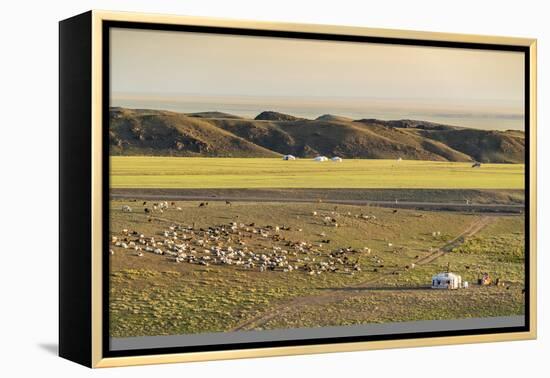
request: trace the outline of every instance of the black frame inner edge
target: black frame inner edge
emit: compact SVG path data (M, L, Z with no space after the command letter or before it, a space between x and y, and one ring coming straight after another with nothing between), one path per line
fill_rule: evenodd
M102 134L102 208L103 212L102 227L103 234L102 291L102 314L103 318L102 341L102 358L215 351L280 347L285 347L375 341L475 335L498 334L516 332L528 332L530 328L530 194L530 60L529 47L524 46L458 42L348 35L237 28L149 23L145 22L102 21L102 122L104 126ZM524 111L525 133L525 213L525 301L525 326L521 327L489 328L485 329L441 331L397 334L306 339L300 340L272 341L178 347L169 347L115 351L109 350L109 257L108 253L110 225L109 208L110 167L109 160L109 141L107 129L109 122L110 90L110 28L120 28L165 31L171 31L283 38L390 44L417 46L442 47L523 52L525 57L524 64L525 75L524 79L525 99Z

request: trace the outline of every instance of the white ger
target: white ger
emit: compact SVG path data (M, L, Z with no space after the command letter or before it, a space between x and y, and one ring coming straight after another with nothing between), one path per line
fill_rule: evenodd
M431 289L458 289L462 287L462 280L461 276L450 272L445 272L443 273L438 273L432 277L432 284Z
M313 159L313 160L319 162L329 161L327 160L329 159L325 156L318 156Z
M340 157L336 156L334 157L333 157L330 159L334 162L341 162L344 160Z

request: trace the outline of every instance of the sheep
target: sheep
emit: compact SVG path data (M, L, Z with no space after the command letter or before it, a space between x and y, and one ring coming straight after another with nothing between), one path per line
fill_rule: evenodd
M123 206L122 207L122 212L132 212L132 208L130 206L126 205L125 205Z
M119 240L115 237L111 239L117 247L123 247L122 242L128 248L134 248L137 257L142 251L164 256L173 262L206 265L216 265L241 266L245 269L254 269L261 272L271 271L289 274L293 272L303 272L318 275L324 273L346 273L351 275L360 269L357 261L352 262L345 253L359 253L359 251L350 247L331 252L328 257L321 252L324 245L330 243L330 239L324 238L315 244L305 241L293 241L287 240L276 232L283 230L291 230L288 226L267 225L263 227L256 227L254 223L247 225L233 221L226 224L197 229L193 226L184 226L173 224L158 232L161 237L147 237L143 234L136 231L123 230L123 234L127 236ZM259 238L268 238L270 247L263 247L263 253L256 253L248 249L243 238ZM302 254L314 254L312 257Z

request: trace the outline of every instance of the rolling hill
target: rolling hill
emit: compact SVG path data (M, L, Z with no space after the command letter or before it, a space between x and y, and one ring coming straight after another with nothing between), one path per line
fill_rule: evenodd
M404 159L443 161L473 161L503 163L520 163L524 161L524 133L516 131L479 130L413 120L386 121L373 119L352 120L348 118L326 114L314 120L309 120L271 111L263 112L253 119L217 112L208 112L184 114L166 111L111 108L109 133L110 141L110 154L115 155L199 156L224 157L276 157L286 153L309 159L317 155L338 156L349 158L391 159L400 157Z

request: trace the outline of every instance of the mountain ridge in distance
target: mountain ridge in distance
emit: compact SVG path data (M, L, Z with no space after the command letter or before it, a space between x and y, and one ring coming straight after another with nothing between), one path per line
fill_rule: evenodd
M220 112L178 113L170 111L114 107L110 109L110 121L109 134L111 155L190 156L225 157L279 157L285 154L291 154L301 158L311 158L318 155L337 156L352 158L429 160L438 161L478 161L486 163L524 163L524 132L514 130L508 131L482 130L417 120L390 120L364 119L354 120L336 115L326 114L312 120L272 111L263 112L253 119Z

